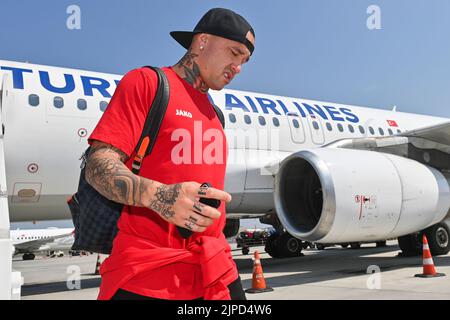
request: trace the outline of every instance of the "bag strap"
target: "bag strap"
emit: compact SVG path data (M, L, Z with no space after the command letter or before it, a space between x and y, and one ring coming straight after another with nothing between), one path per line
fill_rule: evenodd
M211 103L214 108L215 111L221 123L223 129L224 127L225 129L225 120L224 115L221 109L215 105L216 104Z
M158 88L149 113L148 113L141 136L135 150L135 156L132 165L132 171L134 174L138 174L140 170L143 158L152 152L161 124L167 109L170 92L169 84L166 76L162 70L156 67L148 66L144 66L155 71L158 77ZM218 117L223 128L225 128L225 120L223 112L213 102L212 105Z
M138 174L140 170L143 158L147 155L150 154L154 146L162 121L166 112L170 93L169 84L166 76L162 70L156 67L148 66L144 66L153 70L157 73L158 81L158 86L150 111L147 115L143 130L140 138L135 150L135 154L132 165L132 171L134 174Z

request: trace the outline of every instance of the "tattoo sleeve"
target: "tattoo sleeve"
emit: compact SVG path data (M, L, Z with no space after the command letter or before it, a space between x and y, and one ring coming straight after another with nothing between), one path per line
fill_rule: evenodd
M110 145L102 143L94 143L90 151L86 164L85 174L87 182L97 190L100 194L113 201L127 205L138 206L145 206L150 194L153 181L134 174L126 167L124 163L127 159L127 155L120 150Z
M181 184L169 185L160 184L159 182L141 177L132 173L124 163L127 159L127 155L120 150L110 145L102 143L94 143L92 147L86 163L85 173L87 182L97 190L100 194L113 201L132 206L147 207L157 212L164 218L168 220L174 216L173 206L177 200L181 189Z

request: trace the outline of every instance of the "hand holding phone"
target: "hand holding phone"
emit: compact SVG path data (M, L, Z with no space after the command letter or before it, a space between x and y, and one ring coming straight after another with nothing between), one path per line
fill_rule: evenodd
M200 198L199 201L201 203L212 207L218 209L221 203L221 201L220 200L208 198ZM193 232L192 231L182 227L177 226L178 229L181 236L186 239L190 236L191 236ZM209 188L213 186L210 183L206 182L202 184L200 188Z

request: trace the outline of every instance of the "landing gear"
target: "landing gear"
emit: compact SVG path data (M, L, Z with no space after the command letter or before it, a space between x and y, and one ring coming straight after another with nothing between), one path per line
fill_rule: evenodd
M420 232L404 236L398 238L398 242L399 246L402 251L402 256L414 256L422 254L422 235L425 233L428 241L431 253L433 256L442 255L446 255L450 250L450 231L448 226L445 222L441 222L426 229Z
M382 247L386 247L387 243L386 241L378 241L377 243L376 241L376 246L377 248Z
M398 242L399 246L402 251L401 255L404 256L417 256L421 254L422 252L422 248L421 233L417 232L417 233L406 235L398 238Z
M24 261L29 260L33 260L35 259L35 255L31 253L27 253L23 255L23 259Z
M292 236L286 232L282 232L284 233L271 235L266 242L265 250L271 257L276 258L281 258L296 257L301 256L302 246L302 241Z
M351 250L352 249L359 249L361 247L361 243L357 242L354 242L350 243Z
M446 255L450 250L450 231L448 225L444 222L432 226L426 229L425 232L429 245L432 255Z
M326 246L324 244L318 243L316 245L317 250L325 250Z

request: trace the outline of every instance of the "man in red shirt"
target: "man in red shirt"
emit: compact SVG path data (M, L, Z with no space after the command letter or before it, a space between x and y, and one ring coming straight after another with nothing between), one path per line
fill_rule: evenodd
M220 122L207 96L208 89L219 90L231 82L251 56L254 48L255 37L253 29L244 18L230 10L217 8L207 12L198 23L193 32L171 32L172 37L189 50L175 66L162 68L168 79L170 87L170 96L167 110L151 154L143 159L140 174L135 176L131 171L135 147L138 141L157 88L157 77L155 72L147 68L133 70L126 74L120 82L103 116L89 139L91 150L86 165L86 179L98 192L109 199L125 205L118 223L118 233L114 241L111 255L102 265L100 272L103 278L98 299L245 299L236 266L232 258L230 248L223 233L226 220L225 213L225 203L231 201L231 196L223 191L227 152L226 138ZM222 205L218 209L199 203L200 197L220 200ZM186 239L181 236L176 226L192 230L192 235ZM201 187L201 182L211 182L212 188Z

